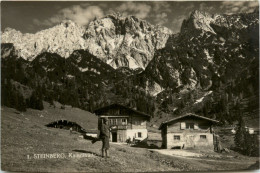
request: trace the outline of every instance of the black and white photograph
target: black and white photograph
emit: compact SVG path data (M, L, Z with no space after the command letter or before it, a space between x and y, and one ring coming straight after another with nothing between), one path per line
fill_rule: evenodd
M260 126L259 121L259 1L242 1L12 1L0 1L1 11L1 135L1 170L8 172L219 172L260 172L259 157Z

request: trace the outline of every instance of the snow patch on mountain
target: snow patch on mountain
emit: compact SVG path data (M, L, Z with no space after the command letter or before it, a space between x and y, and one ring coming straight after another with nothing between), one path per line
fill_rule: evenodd
M140 67L141 66L141 68L143 68L141 63L141 65L139 65L136 61L136 60L131 57L132 56L127 55L126 57L128 61L129 65L128 63L129 68L134 69L136 69Z
M206 56L208 62L212 64L215 63L213 61L213 57L210 56L209 53L207 49L204 49L204 52Z
M69 74L69 75L66 76L70 79L71 79L75 77L75 76Z
M209 91L207 92L203 95L204 96L196 100L194 104L197 104L203 101L205 97L206 97L211 94L212 94L213 91Z
M105 62L110 65L113 60L114 59L109 59Z
M146 85L146 89L145 89L147 93L148 93L153 96L156 96L163 91L164 91L164 88L163 88L157 83L155 81L153 85L149 85L149 83L147 80Z
M79 69L81 72L85 72L89 70L87 66L86 68L79 67Z

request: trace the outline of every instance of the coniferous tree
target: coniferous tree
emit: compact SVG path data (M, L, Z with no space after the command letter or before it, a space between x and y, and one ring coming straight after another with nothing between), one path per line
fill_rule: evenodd
M26 103L23 97L23 96L18 93L17 94L17 103L15 108L19 111L24 112L26 111Z
M251 134L250 135L249 130L245 130L244 133L244 138L243 142L244 140L243 146L245 147L243 147L241 152L246 155L251 156L259 156L259 143L257 135L253 134Z
M243 119L241 115L240 114L239 122L236 129L236 132L234 140L235 142L236 148L241 151L245 151L244 150L246 146L247 141L245 141L245 137L246 133L245 124Z
M28 105L27 106L33 109L43 110L44 109L42 100L40 96L36 94L38 93L37 92L33 91L28 103L30 104Z
M255 134L251 136L251 141L252 141L251 145L252 149L252 153L251 156L254 156L259 157L259 139L257 134Z
M88 111L93 112L94 108L94 102L93 97L90 97L89 103L89 107Z
M252 153L253 149L252 144L253 144L253 140L250 134L249 133L248 129L246 132L245 130L244 137L244 141L245 141L243 153L246 155L249 155L249 157Z

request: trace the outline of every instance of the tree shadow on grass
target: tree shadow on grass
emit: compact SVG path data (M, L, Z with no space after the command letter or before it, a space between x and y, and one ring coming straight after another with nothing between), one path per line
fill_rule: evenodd
M93 152L92 151L80 150L74 149L76 150L71 150L75 152L86 153L91 154L99 157L103 157L101 155Z

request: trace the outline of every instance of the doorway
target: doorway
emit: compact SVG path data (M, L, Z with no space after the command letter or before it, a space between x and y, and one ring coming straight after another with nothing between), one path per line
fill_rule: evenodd
M112 142L117 142L117 132L112 132Z
M185 148L187 149L191 148L195 148L194 137L194 135L187 135L186 137L186 141Z

